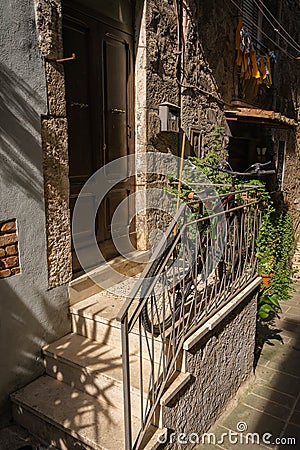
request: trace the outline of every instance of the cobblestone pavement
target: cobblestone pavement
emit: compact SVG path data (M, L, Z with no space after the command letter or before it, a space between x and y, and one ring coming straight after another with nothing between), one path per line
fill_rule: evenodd
M282 303L282 313L280 318L276 319L269 336L268 342L265 343L255 371L255 378L249 389L239 400L238 404L228 415L224 415L221 419L208 433L213 433L213 435L205 436L205 444L194 446L195 450L217 449L230 450L267 448L272 449L300 449L300 282L294 284L295 291L290 299ZM255 433L251 444L251 437L247 433ZM245 427L246 431L242 432Z

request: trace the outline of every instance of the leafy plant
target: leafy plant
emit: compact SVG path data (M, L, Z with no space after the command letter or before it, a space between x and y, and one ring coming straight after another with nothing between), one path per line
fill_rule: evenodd
M237 188L251 186L257 186L257 196L261 203L263 214L259 235L256 241L256 254L258 261L258 271L260 275L269 274L273 274L268 288L262 286L258 301L258 318L264 320L269 318L271 314L276 314L281 311L280 305L280 301L289 298L291 285L291 279L292 271L290 262L293 251L293 227L292 218L285 205L274 206L269 193L266 188L264 183L259 180L251 179L240 184ZM190 157L191 162L201 170L215 187L216 191L220 194L227 193L232 183L232 175L216 171L204 165L209 164L213 166L218 166L222 161L227 160L228 155L224 143L224 127L217 126L213 131L211 138L208 144L208 150L204 158ZM182 199L186 199L186 194L191 191L189 186L183 185L179 195ZM191 166L190 173L185 174L185 179L195 182L193 178L193 171ZM178 194L176 182L171 189L174 193ZM235 201L239 202L239 196L237 193ZM199 206L195 203L196 210ZM241 203L243 203L241 194Z
M286 207L281 205L278 209L274 208L273 204L269 204L268 208L263 218L259 236L256 243L258 261L258 269L260 274L273 274L268 288L262 288L259 296L258 305L258 317L263 320L267 319L273 314L281 313L280 301L288 299L290 295L292 270L291 265L291 259L294 248L293 223L292 218Z

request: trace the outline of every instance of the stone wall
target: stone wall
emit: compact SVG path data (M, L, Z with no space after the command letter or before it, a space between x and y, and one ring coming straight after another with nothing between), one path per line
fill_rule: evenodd
M181 156L183 133L189 138L191 129L195 129L201 135L202 148L205 153L213 131L217 125L225 126L224 107L234 95L235 28L236 20L229 6L225 7L221 0L209 2L188 1L182 11L178 10L174 1L164 0L147 0L140 9L142 12L137 35L136 82L136 153L148 151L170 152L178 156ZM157 228L164 229L170 219L158 211L149 211L145 214L139 214L137 223L141 225L138 229L138 248L146 248L150 243L150 237ZM180 132L160 132L159 106L165 102L180 106ZM149 180L145 178L137 180L137 190L144 190L154 187L163 190L165 183L164 179ZM190 154L190 147L187 138L184 155Z
M62 19L61 1L37 0L36 5L36 15L39 47L45 59L45 66L47 89L47 98L48 110L42 121L42 136L45 198L48 265L49 287L59 286L71 280L72 276L71 232L69 202L68 155L68 141L65 94L65 85L63 64L55 61L63 56Z
M229 6L224 7L224 2L217 0L209 2L188 1L181 14L175 7L175 2L152 0L147 1L146 20L147 70L147 111L148 115L147 128L147 149L168 150L168 143L171 150L176 151L176 143L172 145L166 139L166 135L160 135L160 122L158 112L159 105L164 102L170 102L181 107L181 127L188 136L191 129L195 128L203 132L204 137L203 145L207 144L216 125L225 125L223 110L227 103L234 97L235 78L235 34L236 20ZM182 14L187 18L181 20ZM183 35L181 44L179 37Z
M0 278L6 278L20 273L20 268L19 253L18 244L17 227L16 220L11 220L0 223Z
M234 399L238 391L253 375L254 352L256 325L257 294L252 293L215 328L203 337L188 353L187 357L186 370L192 374L192 378L183 395L180 394L166 406L164 413L164 425L174 434L170 436L170 441L165 448L175 450L179 450L184 447L177 439L182 432L187 442L183 445L187 450L193 448L192 442L196 444L195 435L199 436L199 443L202 433L207 432L225 410L228 403Z
M300 131L299 126L284 130L277 131L275 135L275 145L278 149L278 143L280 140L286 142L286 146L284 166L284 174L282 188L284 201L288 206L293 217L294 221L295 238L298 241L300 237Z
M284 169L283 191L284 199L288 205L293 216L296 240L300 240L300 126L292 127L288 129L276 132L277 140L286 140L285 171ZM276 96L276 108L282 113L299 121L300 99L300 70L299 61L289 59L286 55L282 55L277 64L281 66L278 70L278 86ZM300 20L300 3L288 0L282 0L280 21L296 42L300 42L299 20ZM284 48L293 55L298 56L294 48L284 44Z
M231 109L230 101L238 96L238 73L236 65L235 38L238 9L229 3L217 0L207 2L193 0L183 2L183 10L178 12L173 1L147 0L146 5L145 23L146 69L147 92L146 97L146 128L144 148L149 151L170 151L178 155L181 149L181 138L173 133L161 133L158 106L165 101L181 106L181 128L189 137L191 128L197 130L201 134L202 154L206 153L213 130L218 125L225 126L226 133L231 134L225 122L224 109ZM273 73L274 83L271 89L264 88L265 94L260 100L264 108L273 109L298 120L300 100L300 66L296 60L289 59L285 54L278 50L275 72ZM283 186L285 199L290 206L295 222L296 235L299 234L300 213L299 182L299 155L300 133L298 129L290 128L275 132L277 143L281 134L285 134L286 146L285 173ZM273 6L273 14L280 14L279 20L296 41L300 42L299 26L300 12L299 2L284 0ZM263 17L263 29L274 39L278 39L267 21ZM279 45L293 55L298 52L280 40ZM148 228L154 227L154 218L147 223Z

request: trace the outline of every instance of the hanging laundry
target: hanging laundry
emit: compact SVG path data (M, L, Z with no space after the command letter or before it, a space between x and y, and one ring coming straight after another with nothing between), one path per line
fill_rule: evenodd
M260 61L259 69L261 76L262 77L260 77L262 81L265 80L266 76L266 64L265 60L266 58L265 56L261 56Z
M267 54L259 55L255 48L248 28L244 25L241 17L239 17L236 33L236 48L237 54L236 59L236 63L240 68L240 79L243 80L255 79L257 85L264 83L269 87L272 85L271 66L271 59L275 59L275 55L273 51L271 51Z
M257 55L255 50L252 46L252 50L250 52L250 56L252 67L252 77L256 79L259 79L261 75L260 74L257 63Z
M266 56L266 63L265 61L266 67L266 78L265 83L269 89L272 85L272 80L271 69L270 58L267 54Z

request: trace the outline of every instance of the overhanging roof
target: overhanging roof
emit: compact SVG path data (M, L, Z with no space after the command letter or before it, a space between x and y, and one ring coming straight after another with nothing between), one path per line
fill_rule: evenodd
M243 123L261 124L265 124L274 127L296 126L299 124L294 119L286 117L280 113L274 111L252 108L239 107L231 110L226 110L225 113L227 120L245 122Z

